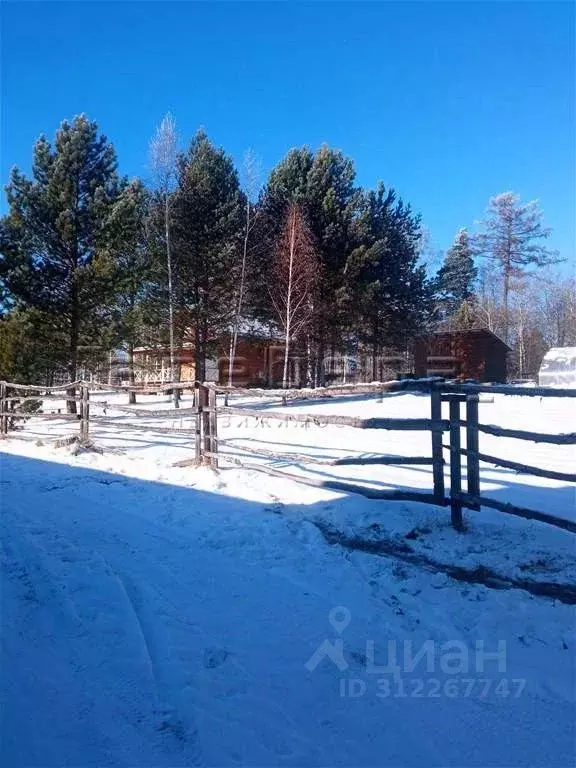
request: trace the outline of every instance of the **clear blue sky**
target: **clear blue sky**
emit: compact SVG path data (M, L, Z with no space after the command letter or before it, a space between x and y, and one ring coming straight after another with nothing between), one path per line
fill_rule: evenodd
M574 6L569 2L374 2L258 3L136 2L2 2L2 182L14 163L28 171L33 142L42 131L52 137L61 120L85 111L116 145L122 173L146 176L148 140L164 113L171 110L186 141L200 124L239 161L247 147L252 147L268 171L289 148L306 144L316 149L323 141L354 157L360 184L373 186L379 179L394 186L420 212L437 248L448 247L456 230L481 217L489 196L511 189L526 199L540 198L547 224L555 229L551 244L573 263L575 250L575 123Z

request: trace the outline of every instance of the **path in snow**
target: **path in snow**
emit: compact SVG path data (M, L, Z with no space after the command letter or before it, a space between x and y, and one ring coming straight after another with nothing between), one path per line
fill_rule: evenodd
M134 765L139 766L499 766L570 765L573 746L574 611L570 606L515 590L503 592L455 582L443 574L432 575L409 564L329 546L310 520L315 518L362 525L377 514L379 525L401 535L400 518L407 527L423 518L418 505L400 507L294 489L292 484L225 472L212 479L212 491L132 478L88 468L86 457L62 459L68 464L9 454L2 456L3 592L3 737L0 758L9 767ZM373 640L378 664L385 660L387 640L413 643L459 641L472 650L478 640L492 651L501 639L507 643L505 671L490 663L481 675L473 670L458 676L458 696L435 695L435 679L442 687L449 677L439 668L402 673L406 696L382 695L390 675L370 673L365 642ZM336 605L350 610L350 625L340 628L347 668L341 671L327 658L313 671L305 664L323 641L339 637L327 618ZM480 555L463 549L449 529L437 526L421 544L470 560ZM491 694L465 696L460 677L493 680ZM520 697L494 693L500 680L527 680ZM339 695L350 679L362 681L367 693L354 699ZM187 481L209 484L206 473L187 473ZM562 557L567 557L567 539L557 539ZM467 548L481 540L470 536ZM115 460L97 456L95 463Z

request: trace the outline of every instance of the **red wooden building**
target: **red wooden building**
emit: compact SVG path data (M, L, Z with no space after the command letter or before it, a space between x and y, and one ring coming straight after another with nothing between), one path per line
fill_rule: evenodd
M233 374L234 386L280 386L282 380L284 356L284 347L282 343L274 339L243 335L238 337ZM170 364L170 353L167 347L139 347L134 350L135 377L137 383L148 384L168 382L173 380ZM229 373L229 358L227 354L230 342L228 336L223 336L221 346L223 354L206 360L206 380L227 384ZM193 343L186 343L176 350L176 356L180 371L180 381L194 381L196 373L194 350ZM299 382L300 368L297 358L291 361L291 380Z
M449 331L434 333L418 339L414 347L414 374L419 377L436 376L459 379L471 379L481 382L505 382L507 374L507 356L510 349L498 336L486 329L472 329L468 330Z

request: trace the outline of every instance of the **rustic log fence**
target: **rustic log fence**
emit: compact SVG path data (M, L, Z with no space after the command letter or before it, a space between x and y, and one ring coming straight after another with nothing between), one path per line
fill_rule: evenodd
M485 454L479 449L479 433L532 442L566 446L576 444L576 433L556 434L539 433L480 424L478 404L481 394L499 394L517 396L575 398L575 389L525 388L497 385L457 384L432 379L362 385L350 385L309 390L278 390L236 389L198 382L170 383L155 388L154 393L165 393L175 388L190 390L194 394L192 406L173 410L152 410L95 401L91 404L103 410L103 415L91 414L90 390L130 391L129 387L117 387L82 381L51 388L0 382L0 435L5 438L15 421L37 418L79 421L78 441L84 445L90 442L90 425L168 434L189 435L194 449L194 459L178 462L179 466L204 464L218 470L220 461L273 476L327 489L358 494L372 499L416 501L450 507L452 526L459 531L464 529L463 509L478 510L483 506L526 519L532 519L576 533L576 523L545 512L522 507L485 496L480 489L480 461L519 472L576 484L576 474L544 469ZM269 465L247 462L227 451L227 441L218 439L218 414L259 420L397 431L424 431L430 433L431 449L429 456L401 456L379 455L328 459L242 446L241 450L255 458L334 466L373 465L431 465L433 486L429 492L405 489L377 489L338 479L321 479L298 475ZM431 418L363 418L335 415L316 415L266 410L228 404L230 397L240 395L277 398L284 406L290 401L314 399L355 394L384 394L405 391L418 392L429 396ZM72 414L17 411L16 404L46 400L78 403L78 413ZM191 427L169 427L158 425L157 420L170 415L191 419ZM120 423L106 415L107 406L123 414L132 416L136 423ZM448 456L450 487L446 493L444 450ZM443 418L442 403L448 405L448 418ZM466 456L466 473L463 479L462 456ZM461 443L461 429L465 429L465 448ZM443 443L443 434L448 432L449 442ZM224 405L218 403L218 396L224 397ZM466 410L462 420L462 405Z
M211 458L221 459L245 468L323 488L359 494L372 499L409 500L450 507L452 526L459 531L464 529L463 509L478 510L483 506L526 519L532 519L576 533L576 522L547 513L500 501L481 494L480 485L481 475L480 462L488 463L521 473L576 483L576 474L539 468L481 453L479 447L479 433L539 443L567 446L576 444L576 433L551 434L509 429L479 423L479 401L482 394L500 394L512 396L575 398L575 389L521 388L499 385L453 384L434 379L430 380L392 382L387 385L376 384L308 390L273 390L234 389L214 386L210 389L225 397L225 404L217 408L218 413L240 417L275 421L344 426L361 429L379 429L399 431L428 431L431 436L431 456L388 456L348 457L332 460L242 446L241 451L259 457L304 464L343 465L432 465L433 486L432 493L400 489L382 490L338 480L321 480L294 474L275 467L247 462L226 454L226 441L217 442L218 449L211 452ZM229 406L230 395L277 396L285 405L287 400L330 397L342 394L380 393L401 391L426 392L430 398L430 419L374 418L284 413ZM449 457L450 487L446 495L444 473L445 465L444 454L445 449ZM442 417L442 403L448 404L448 420ZM465 448L461 444L461 429L465 429ZM445 431L449 436L448 444L442 442ZM467 458L464 478L462 456ZM464 420L461 412L462 406L466 409Z

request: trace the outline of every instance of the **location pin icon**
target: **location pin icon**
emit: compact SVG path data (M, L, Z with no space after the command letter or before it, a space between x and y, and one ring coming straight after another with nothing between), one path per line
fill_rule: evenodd
M347 627L351 620L351 614L348 608L344 606L335 606L329 613L329 621L336 633L341 634Z

